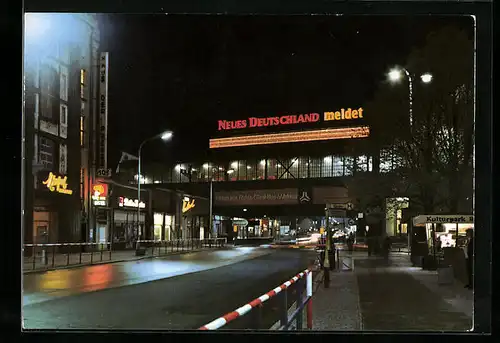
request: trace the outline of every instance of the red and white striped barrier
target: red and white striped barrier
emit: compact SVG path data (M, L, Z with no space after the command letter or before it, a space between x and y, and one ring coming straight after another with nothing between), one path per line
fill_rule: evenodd
M307 294L312 288L312 274L310 269L306 269L281 285L268 292L235 310L230 312L223 316L218 318L211 322L199 328L198 330L216 330L220 328L239 317L243 316L254 308L262 304L263 303L289 287L303 277L308 276L307 283Z

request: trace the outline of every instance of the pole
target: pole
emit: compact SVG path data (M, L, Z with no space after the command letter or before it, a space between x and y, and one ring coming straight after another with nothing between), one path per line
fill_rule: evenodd
M408 78L409 84L409 114L410 128L412 127L413 121L413 113L412 109L413 105L413 82L412 77L408 70L404 69L405 72Z
M213 232L213 184L211 180L210 182L210 186L209 205L209 231L211 235ZM214 235L215 238L217 238L217 232L215 232Z
M137 226L138 232L138 237L136 245L136 249L138 250L140 246L139 242L141 238L140 217L140 203L141 199L140 195L141 181L141 153L142 147L145 141L140 144L138 151L138 184L137 188L138 192L137 203L137 218L138 228Z

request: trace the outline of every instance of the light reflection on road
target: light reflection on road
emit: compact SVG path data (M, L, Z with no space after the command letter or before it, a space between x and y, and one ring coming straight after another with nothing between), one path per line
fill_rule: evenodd
M215 251L206 251L170 256L165 258L149 259L83 267L79 268L55 270L42 273L24 274L23 279L23 306L56 298L94 291L152 281L223 266L238 262L246 259L260 256L270 253L271 249L245 248L232 249Z

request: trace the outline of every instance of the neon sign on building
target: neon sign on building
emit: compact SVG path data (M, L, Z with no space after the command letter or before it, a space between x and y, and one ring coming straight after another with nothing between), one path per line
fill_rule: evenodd
M55 192L63 194L72 195L73 191L69 189L67 189L68 185L67 184L67 176L61 177L62 176L57 176L57 177L51 172L50 171L48 178L44 181L43 182L51 192Z

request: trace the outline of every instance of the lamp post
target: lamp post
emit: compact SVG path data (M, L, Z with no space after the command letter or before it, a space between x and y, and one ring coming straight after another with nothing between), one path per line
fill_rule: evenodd
M403 71L406 75L408 79L409 91L409 116L410 128L412 127L413 121L413 78L411 73L405 68L393 68L388 74L389 81L394 83L399 82L402 78ZM420 75L421 81L424 83L430 83L432 80L432 74L428 73L423 73L425 74Z
M137 200L138 202L137 206L138 238L136 246L136 249L139 249L139 241L141 237L140 220L140 211L141 193L140 195L141 187L141 152L143 147L146 143L155 139L160 138L165 141L169 141L172 138L173 134L171 131L166 131L146 139L140 144L138 151L138 176L137 178L138 182L138 186L137 188L138 192L138 196Z

